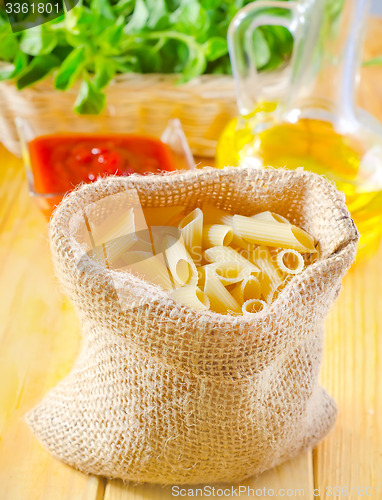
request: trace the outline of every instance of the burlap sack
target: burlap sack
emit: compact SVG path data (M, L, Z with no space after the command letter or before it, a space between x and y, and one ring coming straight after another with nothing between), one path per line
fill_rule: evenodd
M240 480L262 472L292 457L304 448L313 446L328 433L336 418L336 404L318 383L323 341L323 321L339 291L341 279L355 257L358 234L345 206L343 195L321 177L299 169L295 171L242 168L208 169L171 175L104 179L82 187L68 196L55 212L50 225L51 246L58 276L75 305L82 324L83 340L81 352L70 374L28 414L27 419L35 434L54 456L82 471L130 481L185 484ZM87 269L77 267L85 247L77 240L74 219L90 203L132 187L137 189L143 206L186 205L191 210L205 201L239 214L248 215L265 210L277 212L309 232L319 241L321 258L291 280L271 306L255 318L225 316L210 312L196 312L168 298L165 292L131 274L107 270L89 260ZM117 281L133 307L123 310L116 294Z

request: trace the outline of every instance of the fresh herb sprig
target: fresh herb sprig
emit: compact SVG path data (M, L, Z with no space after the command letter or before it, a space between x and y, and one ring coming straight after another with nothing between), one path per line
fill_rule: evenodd
M79 80L80 86L74 109L81 114L96 114L101 112L105 105L104 89L118 73L180 73L179 82L185 82L204 73L227 74L231 72L226 37L229 24L236 12L251 0L81 0L78 4L66 14L44 24L19 33L13 33L5 16L0 13L0 61L11 63L0 72L0 79L13 79L18 89L22 89L53 74L55 88L61 91L69 89ZM291 53L293 42L292 36L284 27L260 27L256 34L255 53L258 70L271 69L281 64Z

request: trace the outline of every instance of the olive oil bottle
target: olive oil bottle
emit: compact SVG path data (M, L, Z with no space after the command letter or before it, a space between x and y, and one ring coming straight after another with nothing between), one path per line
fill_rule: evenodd
M273 2L259 0L241 10L232 21L228 35L228 42L233 72L236 84L240 116L228 124L219 141L216 158L216 166L221 169L226 165L248 165L255 168L280 167L291 169L302 167L325 176L344 192L349 210L361 234L359 252L374 248L379 244L382 234L382 126L373 118L355 108L354 100L369 0L353 0L326 2L319 0L306 0L283 2ZM268 24L281 25L289 29L294 38L292 58L279 68L267 73L257 73L253 48L253 35L256 29ZM337 9L329 11L335 4Z
M268 166L294 169L301 166L309 170L322 175L335 182L337 188L345 193L348 208L361 234L361 242L359 251L370 249L377 244L382 234L382 149L377 148L365 152L362 142L355 138L337 133L330 122L308 119L303 119L295 123L281 123L268 128L254 136L246 126L236 130L238 120L231 122L225 130L219 142L217 153L217 166L245 164L255 167L264 167ZM366 179L365 170L371 175Z

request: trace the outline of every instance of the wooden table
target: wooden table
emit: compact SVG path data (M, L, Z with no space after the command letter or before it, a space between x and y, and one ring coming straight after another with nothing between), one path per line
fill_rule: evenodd
M61 293L53 273L47 242L47 223L28 195L21 162L0 146L0 437L0 500L148 500L177 498L171 495L171 489L149 486L125 486L122 482L84 475L53 459L33 436L22 417L43 395L69 372L77 351L79 338L79 325L71 305ZM377 253L366 260L355 264L345 279L340 297L327 319L325 352L321 376L322 383L338 402L339 416L334 430L318 447L279 467L243 484L264 492L260 496L280 496L291 498L336 498L382 498L382 244ZM360 102L382 120L382 68L366 68L363 73ZM367 57L382 54L382 22L373 20L368 31ZM348 488L336 495L335 487ZM240 498L252 498L242 494Z

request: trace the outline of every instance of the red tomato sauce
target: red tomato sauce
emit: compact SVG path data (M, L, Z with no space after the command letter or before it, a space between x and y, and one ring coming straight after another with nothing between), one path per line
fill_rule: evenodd
M39 194L58 193L64 193L72 189L81 182L91 182L96 180L98 176L104 176L110 174L124 176L134 173L157 173L161 171L175 171L176 167L171 150L168 145L155 138L131 134L111 134L107 135L89 134L57 134L37 137L29 143L31 166L34 179L34 191Z

